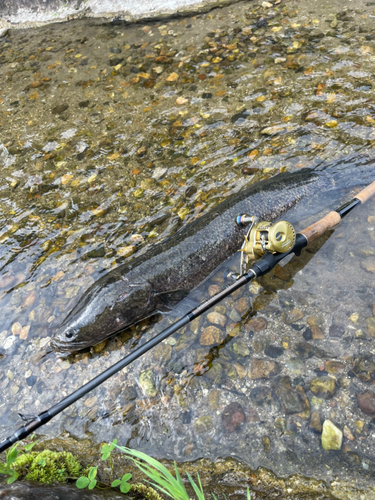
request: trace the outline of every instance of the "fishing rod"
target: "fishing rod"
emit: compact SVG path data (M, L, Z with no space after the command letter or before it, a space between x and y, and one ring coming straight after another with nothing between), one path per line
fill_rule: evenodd
M4 451L17 442L25 438L58 414L137 359L181 328L199 316L226 297L247 283L266 274L274 268L276 264L291 254L300 255L303 248L329 230L338 225L343 218L357 206L363 203L375 194L375 180L351 200L313 224L296 234L292 225L285 221L277 221L273 223L266 221L260 221L255 217L251 217L246 214L239 215L235 222L241 227L249 226L241 252L241 273L233 277L235 281L218 293L189 312L170 326L109 368L47 410L34 417L27 417L27 422L12 435L0 443L0 452ZM246 264L249 259L255 261L247 272ZM25 420L25 416L19 415Z

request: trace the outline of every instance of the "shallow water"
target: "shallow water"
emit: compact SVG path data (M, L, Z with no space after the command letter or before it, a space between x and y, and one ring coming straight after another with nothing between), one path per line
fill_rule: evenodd
M2 314L0 368L0 428L6 436L20 423L17 413L34 414L46 409L113 363L178 315L182 308L132 328L91 351L61 359L49 351L50 334L99 275L176 231L242 187L283 171L317 166L356 152L371 154L375 136L372 82L375 71L373 22L374 6L357 1L358 10L343 12L338 3L282 2L269 9L253 2L236 4L195 17L132 25L81 20L30 30L11 31L0 39L0 164L1 306ZM324 478L339 476L373 477L373 421L358 408L356 394L371 389L375 367L371 359L375 326L373 318L374 228L372 201L349 216L322 248L323 241L270 276L229 298L216 308L222 325L216 335L225 342L218 350L207 344L208 315L89 395L41 430L48 437L63 431L98 442L116 437L120 442L158 456L180 460L233 455L254 467L267 466L279 474L299 472ZM320 442L320 424L328 418L345 434L341 451L323 451ZM313 204L295 209L291 217L303 226L313 221L316 209ZM319 201L323 214L354 192L344 191ZM206 298L210 286L223 286L223 269L193 295L192 299ZM267 377L255 378L253 364L257 357L275 364ZM232 432L231 419L223 425L223 411L233 401L241 424ZM331 388L330 394L312 393L311 382L322 375Z

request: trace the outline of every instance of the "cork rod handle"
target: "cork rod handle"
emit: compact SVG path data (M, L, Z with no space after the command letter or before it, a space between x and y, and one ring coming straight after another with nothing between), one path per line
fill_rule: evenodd
M375 195L375 181L365 188L359 193L353 197L361 201L361 203L364 203L365 202L374 195Z
M299 232L304 235L309 243L315 240L327 231L340 223L341 219L340 215L337 212L333 211L315 223Z

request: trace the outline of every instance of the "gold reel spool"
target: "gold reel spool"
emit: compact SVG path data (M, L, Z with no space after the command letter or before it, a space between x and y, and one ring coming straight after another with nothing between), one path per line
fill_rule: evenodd
M296 234L292 224L286 221L278 221L274 223L266 221L255 222L250 229L243 246L241 250L246 256L246 261L251 260L256 260L263 256L266 252L275 253L285 253L292 249L296 240Z

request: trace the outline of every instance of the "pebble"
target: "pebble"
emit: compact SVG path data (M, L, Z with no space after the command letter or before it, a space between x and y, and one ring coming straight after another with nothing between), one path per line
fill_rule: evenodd
M169 361L171 358L172 349L171 345L161 343L154 348L153 352L153 356L155 360L161 363L165 363Z
M132 255L135 251L136 250L136 246L132 245L129 246L121 247L117 250L117 255L120 257L128 257Z
M312 380L310 384L310 390L316 395L324 399L329 399L333 397L336 391L336 383L334 379L326 376L317 377Z
M85 406L89 408L94 407L97 402L97 397L95 396L88 398L84 403Z
M329 420L325 420L323 424L323 428L322 432L321 441L323 449L328 450L340 450L342 445L342 439L343 435L342 431L338 428Z
M253 318L244 325L246 330L255 333L263 330L267 328L267 322L264 318L260 317L255 317L257 318Z
M277 362L263 359L253 358L249 374L250 379L259 379L264 378L268 379L277 375L281 371L281 367Z
M375 257L370 257L366 259L362 261L361 260L360 266L367 272L375 274Z
M229 317L232 321L236 323L240 322L242 318L240 314L233 308L230 312Z
M296 390L292 388L290 376L285 376L283 377L279 377L275 379L272 385L275 392L281 401L284 412L288 414L299 413L303 411L303 406L299 398L298 394Z
M219 390L212 390L208 395L208 400L211 411L217 410L219 407L219 403L221 391Z
M311 316L306 320L310 327L311 331L311 335L314 340L324 339L324 335L320 327L321 327L323 322L322 318L315 316Z
M267 436L263 436L262 439L262 443L265 453L269 454L268 453L270 452L271 442L269 437Z
M358 394L357 395L357 399L358 405L362 412L369 415L375 415L375 395L374 393L369 391L365 391L365 392Z
M237 302L235 308L238 313L242 315L243 313L247 312L250 306L250 303L248 298L246 297L241 297Z
M338 361L333 360L329 360L325 362L325 370L329 373L334 374L346 367L345 366L344 364Z
M224 327L226 323L226 317L223 315L217 312L212 312L208 314L207 313L207 318L210 323Z
M345 332L345 326L341 324L337 324L335 323L331 325L329 329L329 336L331 337L338 338L343 336Z
M216 344L218 344L223 340L224 336L223 331L218 328L214 326L210 326L205 328L202 332L200 339L200 344L204 346L210 346Z
M354 360L352 371L357 377L364 382L371 382L375 377L375 364L367 358L358 358Z
M154 375L151 369L143 371L140 375L139 380L140 386L141 384L142 389L147 396L152 397L156 396L158 391L155 385Z
M15 336L9 336L4 342L2 346L4 350L6 350L10 348L17 340Z
M231 349L236 356L238 356L245 357L250 355L250 351L246 344L242 341L240 339L239 341L233 342L231 346Z
M208 289L209 296L211 297L220 292L221 291L221 287L217 285L210 285Z
M194 424L195 431L199 434L211 430L213 427L213 425L211 417L207 415L208 416L202 416L198 418Z
M304 316L303 312L299 310L295 309L294 309L287 313L284 312L283 314L284 322L288 325L289 325L303 318Z
M94 348L95 353L99 353L103 351L105 348L107 344L107 340L105 340L101 342L95 345L94 344L93 350Z
M271 345L264 350L264 354L269 357L274 358L280 357L280 356L284 354L285 349L283 347Z
M345 425L343 429L343 433L344 437L345 437L351 441L353 441L355 439L352 433L349 428Z
M367 331L368 335L372 338L375 338L375 317L373 316L371 317L366 318Z
M245 415L243 410L240 404L236 402L232 402L227 406L224 409L221 415L222 423L225 430L230 433L238 429L242 425L244 424L245 420Z
M322 426L319 413L318 412L314 410L311 414L309 426L312 429L318 432L319 433L321 433L322 429Z

